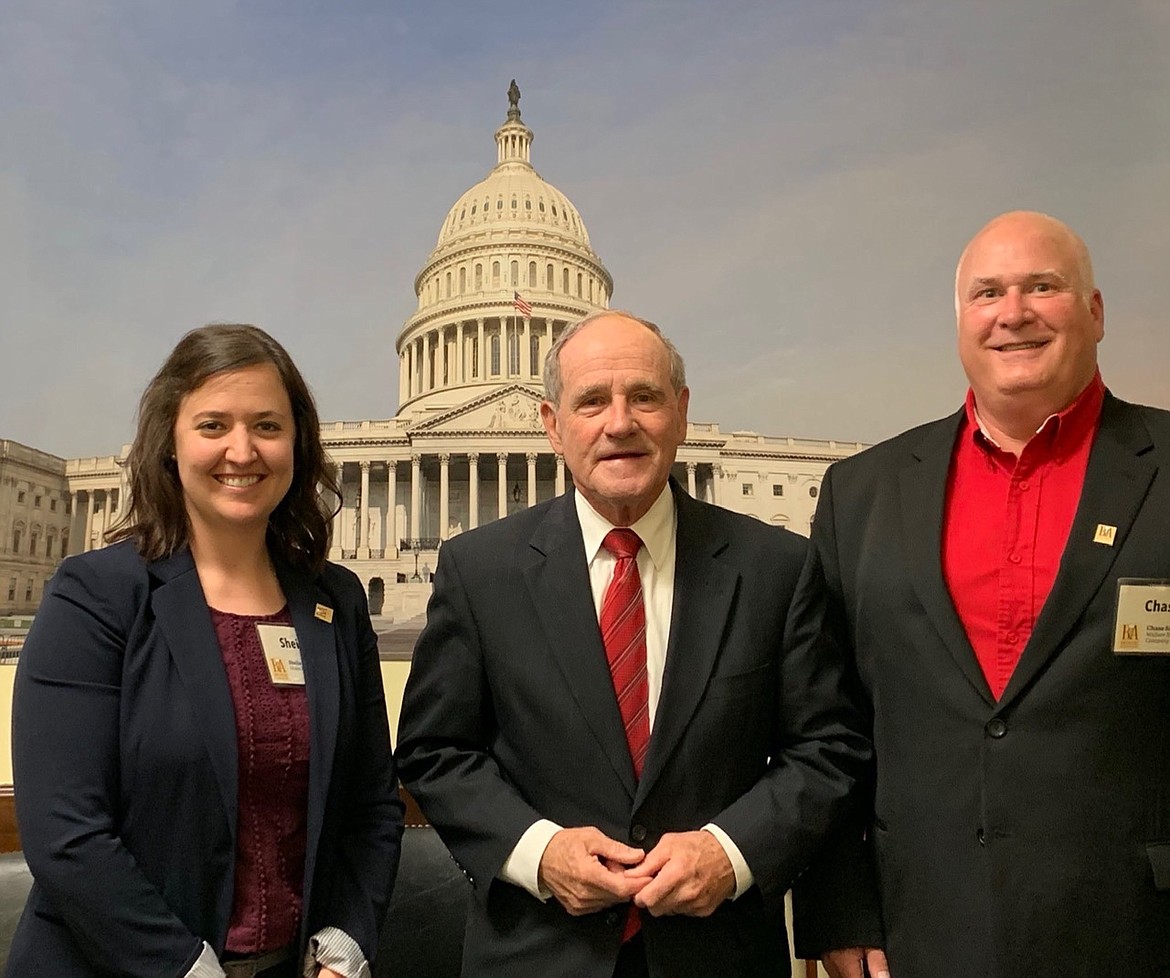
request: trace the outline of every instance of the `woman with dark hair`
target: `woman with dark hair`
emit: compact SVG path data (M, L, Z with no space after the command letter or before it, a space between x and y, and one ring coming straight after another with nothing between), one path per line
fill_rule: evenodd
M331 519L321 497L337 499L338 489L322 447L314 399L284 348L253 326L217 324L185 335L144 392L129 458L131 498L128 514L109 534L113 546L66 559L47 589L18 666L12 713L17 816L34 885L12 943L6 974L44 978L116 975L158 978L367 978L398 861L402 824L376 645L361 584L350 572L326 562Z

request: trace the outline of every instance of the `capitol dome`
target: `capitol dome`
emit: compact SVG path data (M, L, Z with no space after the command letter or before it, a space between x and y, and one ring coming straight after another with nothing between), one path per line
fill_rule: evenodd
M406 321L396 344L400 359L400 413L418 414L450 408L503 383L517 383L540 390L543 354L567 324L609 304L613 279L592 248L581 214L562 192L542 178L531 164L532 131L521 120L518 88L512 83L506 120L496 131L497 162L485 178L464 193L448 211L434 248L415 280L417 311Z

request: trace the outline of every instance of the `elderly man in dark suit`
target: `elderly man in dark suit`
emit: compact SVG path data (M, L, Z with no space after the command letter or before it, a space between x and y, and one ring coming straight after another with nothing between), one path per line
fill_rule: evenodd
M1156 611L1170 586L1170 412L1122 402L1105 389L1096 363L1105 315L1084 242L1064 224L1037 213L1009 213L991 222L966 246L955 280L959 354L971 385L965 406L949 418L920 427L831 467L823 486L813 532L813 560L831 592L830 632L851 655L871 707L876 775L853 828L828 847L820 864L802 879L796 899L798 949L821 955L833 976L891 975L895 978L1059 978L1170 975L1170 615Z
M790 969L781 898L839 814L868 749L842 685L842 673L820 641L821 591L802 587L801 631L793 630L791 606L807 548L800 537L689 498L668 476L685 433L688 396L682 360L654 324L609 311L587 318L561 335L546 359L542 417L554 449L565 457L576 491L451 540L441 551L433 596L404 697L399 770L475 887L462 971L468 976L736 976L785 975Z

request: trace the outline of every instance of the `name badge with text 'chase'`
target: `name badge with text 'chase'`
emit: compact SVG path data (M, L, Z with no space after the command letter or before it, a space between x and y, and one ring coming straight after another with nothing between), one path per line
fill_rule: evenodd
M257 623L256 627L264 653L266 664L272 683L277 686L303 686L305 682L299 643L294 626L269 623Z
M1170 579L1119 578L1113 649L1114 654L1170 656Z

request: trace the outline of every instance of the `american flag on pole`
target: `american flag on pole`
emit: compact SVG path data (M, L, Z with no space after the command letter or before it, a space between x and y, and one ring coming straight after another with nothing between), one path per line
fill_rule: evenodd
M532 314L532 307L529 302L524 299L517 290L514 293L514 307L523 317L530 318Z

